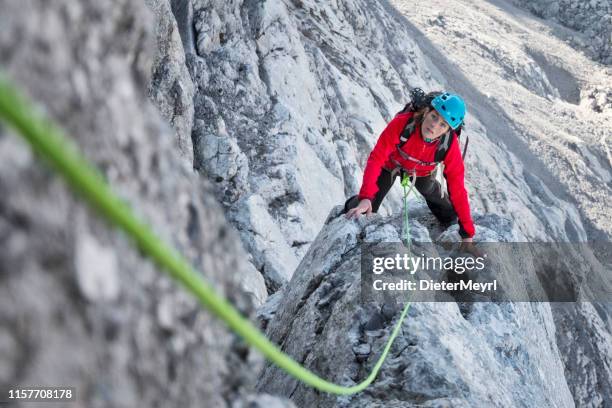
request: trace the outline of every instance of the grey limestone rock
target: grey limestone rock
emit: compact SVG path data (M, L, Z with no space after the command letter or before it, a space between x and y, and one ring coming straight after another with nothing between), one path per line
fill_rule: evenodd
M573 46L586 52L590 57L607 65L612 65L612 4L606 0L577 1L571 0L541 0L535 1L513 0L514 3L530 11L541 18L555 20L567 27L577 31L576 35L569 38L569 42Z
M258 397L276 406L293 406L280 398L253 396L253 386L263 359L244 347L230 331L146 259L124 236L96 217L30 149L5 126L0 131L0 385L68 385L76 387L79 406L98 407L173 406L241 406ZM124 1L106 2L86 1L26 2L0 1L0 47L2 71L57 122L123 198L131 204L140 217L154 225L155 231L179 250L210 283L249 316L267 295L261 276L249 264L239 240L213 196L211 185L192 170L190 141L193 87L185 67L177 31L167 2L149 2L150 9L142 2ZM147 86L159 112L147 97Z
M267 365L258 387L261 391L290 397L298 406L340 407L475 406L506 407L510 406L541 407L605 406L610 399L610 332L607 305L591 303L576 304L491 302L467 303L450 298L444 302L414 302L399 335L376 381L362 393L346 397L338 397L312 390L273 366ZM361 296L361 244L375 242L396 242L402 227L401 216L389 217L374 216L349 222L338 214L339 207L334 210L284 290L280 302L275 300L274 313L267 317L267 334L287 353L323 378L347 386L356 385L369 374L378 358L400 309L392 303L364 303ZM475 219L479 232L478 239L484 242L518 242L526 240L512 221L497 215L477 215ZM524 259L526 254L500 252L487 254L508 270L496 276L502 286L516 290L534 290L526 278L535 273L532 263L520 264L519 280L511 283L502 279L514 266L513 259ZM413 211L414 225L428 225L429 221L416 207ZM451 228L439 235L435 245L440 252ZM422 236L415 234L414 251L418 250Z

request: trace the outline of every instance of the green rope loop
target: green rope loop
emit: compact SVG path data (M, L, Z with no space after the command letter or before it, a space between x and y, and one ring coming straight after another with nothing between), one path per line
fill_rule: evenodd
M394 342L407 315L410 303L406 303L379 358L368 376L361 382L352 386L342 386L323 379L301 365L284 353L235 308L232 304L212 288L177 250L161 240L148 225L138 219L131 208L115 194L93 165L85 158L59 128L39 114L0 73L0 117L8 125L14 128L36 153L50 164L60 176L111 224L122 230L133 240L146 256L150 257L159 267L196 297L203 306L220 319L224 321L231 330L243 337L246 342L258 350L270 361L289 374L306 384L321 391L341 395L347 395L360 392L373 382L382 366Z

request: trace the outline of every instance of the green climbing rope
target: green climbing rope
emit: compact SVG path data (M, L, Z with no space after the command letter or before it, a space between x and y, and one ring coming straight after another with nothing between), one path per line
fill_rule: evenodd
M151 258L163 270L182 285L198 299L201 304L222 320L236 333L243 337L246 342L260 351L267 359L292 376L310 386L325 392L342 395L352 394L362 391L373 382L385 360L407 314L410 304L407 302L380 356L369 375L361 382L352 386L342 386L323 379L299 364L270 341L248 320L239 313L232 304L214 290L175 249L161 240L148 225L138 219L131 208L117 196L91 163L80 154L77 149L58 127L46 119L0 74L0 118L8 125L14 128L40 157L44 158L64 179L73 188L113 225L119 228L132 238L145 255Z
M409 254L411 253L411 240L409 223L408 208L408 197L411 191L413 190L416 178L416 174L414 174L412 178L406 173L403 173L402 177L401 184L403 188L403 227L402 240Z

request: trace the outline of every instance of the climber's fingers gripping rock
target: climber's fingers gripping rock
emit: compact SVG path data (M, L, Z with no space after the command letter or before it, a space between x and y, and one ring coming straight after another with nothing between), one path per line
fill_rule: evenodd
M470 238L462 240L459 249L460 252L468 253L476 257L484 257L484 253L476 247L474 243L471 238Z
M367 199L362 199L356 207L347 211L346 216L347 219L356 219L358 216L363 214L370 215L372 214L372 205L371 200Z

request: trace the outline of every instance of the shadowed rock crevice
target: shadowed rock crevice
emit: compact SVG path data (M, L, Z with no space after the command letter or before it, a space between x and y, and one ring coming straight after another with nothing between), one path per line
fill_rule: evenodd
M575 77L567 70L557 65L541 53L535 50L527 50L527 52L542 69L545 73L548 80L551 84L558 92L560 97L567 102L578 105L581 101L579 84Z

